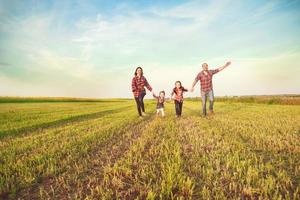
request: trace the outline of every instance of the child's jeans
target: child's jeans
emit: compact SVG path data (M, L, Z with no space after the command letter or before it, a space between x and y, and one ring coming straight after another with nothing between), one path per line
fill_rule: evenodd
M182 112L182 108L183 102L182 101L180 102L176 100L174 102L175 104L176 116L181 116Z

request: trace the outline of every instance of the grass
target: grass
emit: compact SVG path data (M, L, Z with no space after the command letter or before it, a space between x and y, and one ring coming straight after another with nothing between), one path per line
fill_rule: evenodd
M88 98L83 98L65 97L20 97L4 96L0 96L0 103L34 103L53 102L123 102L129 100L127 99L119 98L118 100L117 98L111 99L106 99Z
M76 102L52 102L10 103L0 104L0 199L145 199L300 199L300 105L280 105L237 102L215 102L215 115L204 118L200 116L201 101L188 100L184 102L183 117L176 119L173 103L166 103L166 118L155 117L155 101L145 101L148 115L142 119L138 118L134 100L124 100L120 101Z

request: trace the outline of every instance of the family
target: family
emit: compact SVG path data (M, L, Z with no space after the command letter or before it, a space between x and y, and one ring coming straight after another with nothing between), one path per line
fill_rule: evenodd
M209 70L207 62L202 64L202 69L197 75L193 82L191 87L189 90L183 87L180 81L175 81L175 86L172 91L171 95L171 99L174 99L175 109L176 113L176 117L180 117L182 113L183 100L183 96L184 92L189 92L187 91L194 92L194 87L198 81L200 81L202 102L202 108L203 116L207 116L206 106L206 102L209 97L209 112L213 115L213 110L214 96L212 80L213 75L221 71L225 68L229 66L232 62L228 62L223 66L213 70ZM141 67L137 67L134 74L131 85L133 94L135 99L139 116L141 117L146 115L145 113L144 98L146 94L145 86L153 95L153 97L157 99L156 113L157 115L161 114L163 116L165 115L164 110L165 95L165 91L160 91L158 96L153 92L152 88L145 77L143 75L143 70Z

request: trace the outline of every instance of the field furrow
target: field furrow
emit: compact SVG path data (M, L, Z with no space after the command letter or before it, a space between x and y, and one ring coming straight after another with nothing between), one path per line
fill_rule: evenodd
M133 119L129 120L127 125L118 129L105 143L95 145L93 144L88 144L93 147L81 159L73 161L68 169L62 173L50 178L48 177L43 181L25 190L18 194L19 198L26 199L38 199L42 198L61 199L82 199L86 196L90 195L97 186L102 182L103 182L105 166L111 166L125 155L130 146L140 137L143 132L143 129L153 120L153 116L148 116L143 120L139 120Z
M1 157L0 155L2 165L0 167L1 181L6 184L1 185L1 193L8 195L9 193L14 194L20 189L41 181L41 177L46 177L61 173L69 168L69 163L80 159L86 155L90 151L98 145L105 144L105 142L109 140L111 136L121 130L126 126L130 126L131 122L138 121L141 119L136 119L136 111L131 108L125 112L120 110L95 119L91 119L68 124L62 126L39 130L34 135L34 133L27 136L9 139L5 138L1 140L0 151Z

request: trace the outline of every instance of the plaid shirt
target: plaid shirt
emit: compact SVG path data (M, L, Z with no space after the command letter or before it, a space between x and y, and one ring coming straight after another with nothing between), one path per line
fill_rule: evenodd
M198 82L196 81L200 80L201 87L201 91L204 92L208 92L213 89L212 79L213 75L219 72L219 70L217 69L213 70L209 70L207 71L207 75L205 75L204 71L202 71L196 76L195 81Z
M145 92L146 94L146 91L144 87L145 87L150 91L152 91L152 87L150 86L148 82L144 76L142 76L139 78L138 76L134 76L136 77L133 77L131 85L132 89L132 91L135 97L138 97L141 93Z
M153 97L157 99L157 108L156 106L157 109L164 108L164 106L165 98L161 98L160 96L153 95Z
M175 93L175 100L179 102L182 102L183 100L183 93L189 91L183 87L177 88L175 87L172 92L171 95L173 96Z

